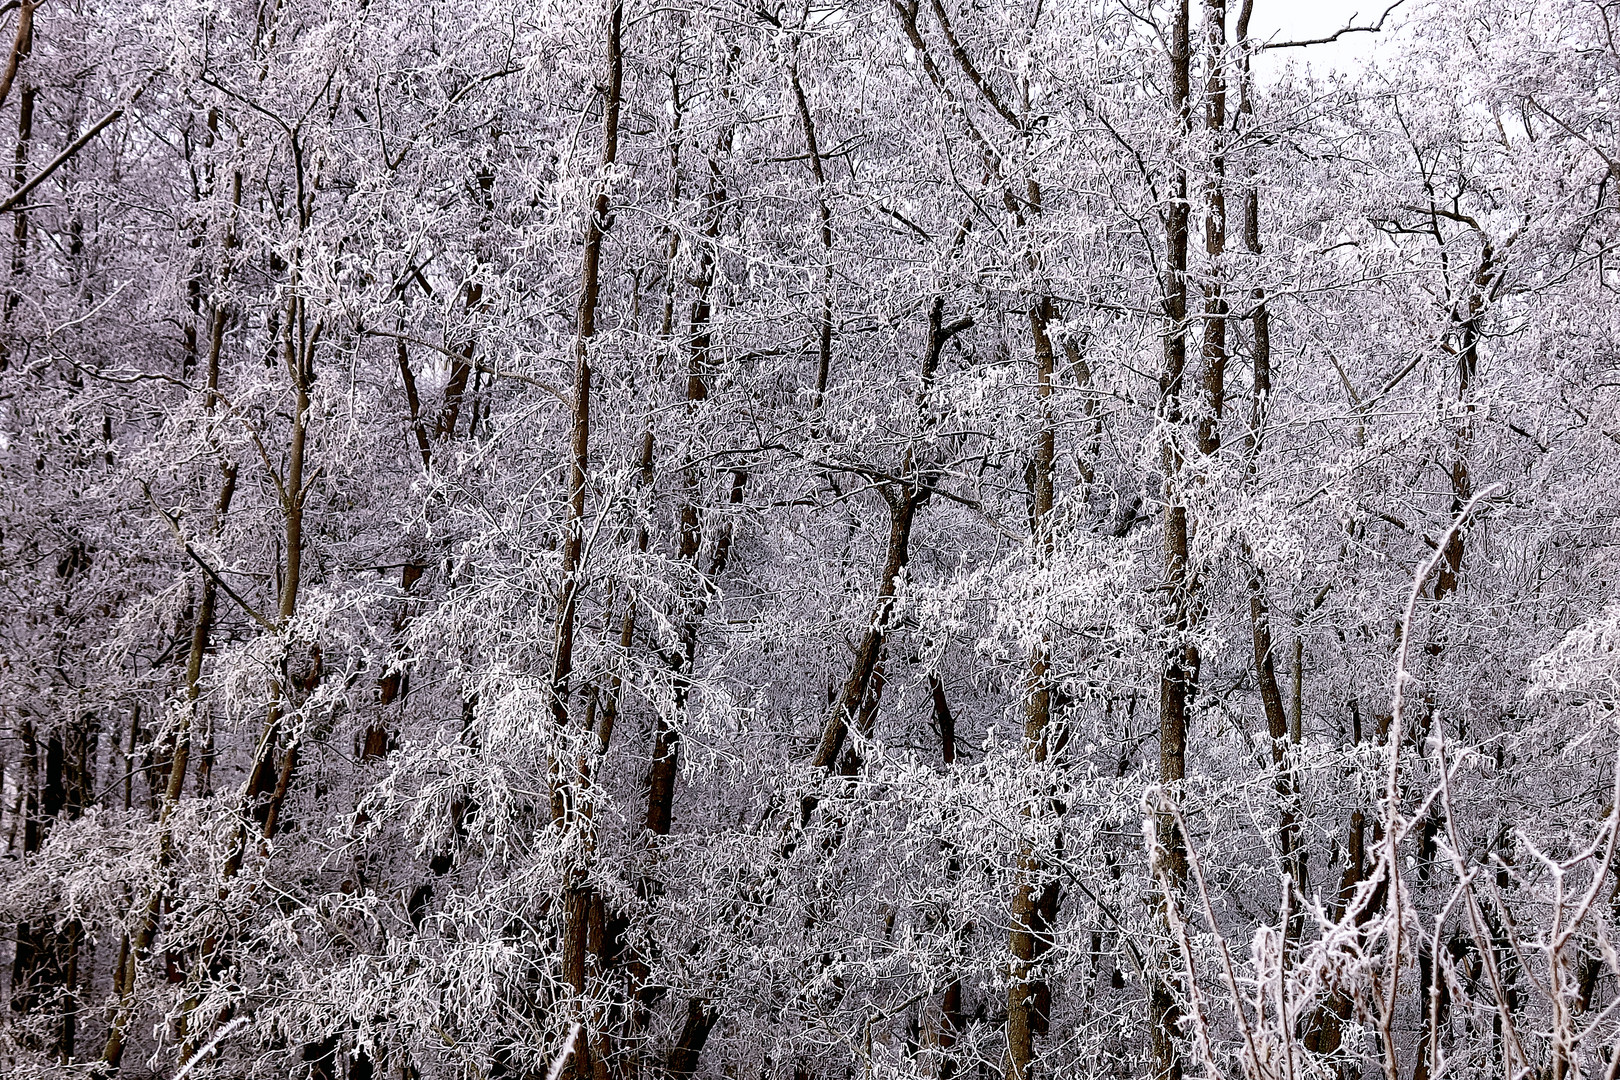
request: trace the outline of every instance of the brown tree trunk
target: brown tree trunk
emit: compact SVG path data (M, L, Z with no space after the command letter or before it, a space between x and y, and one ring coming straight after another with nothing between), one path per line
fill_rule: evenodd
M1450 313L1456 360L1455 373L1458 400L1466 403L1477 371L1479 340L1487 296L1496 277L1494 248L1481 232L1482 249L1479 266L1463 300ZM1431 1033L1445 1025L1449 1007L1449 989L1445 979L1437 970L1441 961L1433 955L1429 938L1421 935L1417 942L1419 978L1418 993L1420 1020L1411 1080L1430 1080L1430 1059L1434 1052ZM1467 403L1463 420L1454 431L1452 461L1448 471L1452 489L1450 515L1460 514L1474 491L1468 460L1471 443L1471 415L1474 405ZM1464 531L1459 527L1450 533L1442 553L1431 597L1438 603L1458 589L1465 550ZM1420 827L1414 888L1427 889L1443 810L1436 806L1429 808ZM1432 700L1420 718L1419 746L1426 735L1434 714ZM1549 1073L1561 1074L1568 1063L1556 1051ZM1438 214L1431 211L1431 225L1440 244ZM1436 641L1428 647L1431 655L1438 657L1444 647Z
M1227 304L1224 293L1223 268L1227 238L1225 176L1226 106L1226 0L1205 0L1204 18L1206 55L1205 124L1207 136L1213 147L1206 184L1205 251L1202 286L1204 305L1203 359L1203 400L1199 415L1199 448L1204 455L1214 455L1221 447L1220 423L1224 412L1224 378L1227 359Z
M959 976L951 975L940 999L941 1021L938 1036L938 1043L941 1053L939 1080L953 1080L958 1075L960 1064L953 1051L965 1026L962 985ZM928 677L934 723L940 734L942 762L947 770L954 766L956 759L955 719L949 707L942 683L937 674L930 672ZM948 851L946 871L953 881L958 877L961 869L960 859L952 846Z
M1301 929L1304 910L1303 850L1299 829L1297 802L1299 781L1289 755L1290 747L1298 744L1298 737L1291 729L1277 677L1270 613L1266 596L1265 577L1245 543L1245 551L1250 565L1248 576L1249 605L1253 655L1275 776L1275 788L1279 810L1277 845L1295 897L1290 901L1289 940L1296 940ZM1296 681L1300 661L1296 652Z
M1466 401L1477 373L1478 352L1486 301L1498 277L1493 246L1482 238L1483 247L1478 268L1460 312L1453 310L1452 317L1455 341L1457 391L1459 400ZM1469 403L1454 435L1453 459L1449 471L1452 488L1451 515L1457 515L1472 496L1473 487L1468 460L1472 437L1471 416L1475 407ZM1437 602L1455 591L1458 586L1465 548L1463 530L1458 528L1449 537L1433 588L1433 597Z
M181 798L188 768L190 740L201 691L200 681L204 657L209 647L217 599L216 586L211 576L202 574L202 596L194 622L186 669L186 704L177 722L167 782L160 810L157 860L160 876L173 858L173 840L167 823ZM161 884L152 889L126 941L114 979L114 989L118 998L118 1009L111 1023L102 1056L103 1072L117 1072L125 1046L125 1033L134 1010L136 982L140 962L145 958L155 934L164 898ZM220 493L216 504L212 530L217 536L234 495L237 472L234 464L224 466Z
M704 1045L718 1018L718 1013L712 1006L697 998L691 998L688 1003L688 1011L680 1034L667 1059L666 1071L670 1080L690 1080L697 1068Z
M3 106L8 98L21 65L31 51L34 13L37 5L33 0L22 0L19 10L18 21L13 44L6 67L0 75L0 106Z
M711 296L716 266L716 249L723 211L728 201L720 162L730 153L735 129L729 123L723 127L707 160L709 179L704 194L704 242L699 249L688 333L687 416L694 416L696 404L707 399L712 362ZM672 825L675 782L679 767L680 729L661 714L654 717L653 744L647 782L648 799L645 827L655 835L667 835ZM698 582L693 593L684 597L679 641L666 658L673 671L674 713L678 716L685 710L696 653L698 633L707 598ZM695 464L689 456L682 468L683 495L679 513L678 558L689 567L694 578L700 573L699 557L702 547L699 487ZM729 54L722 67L722 97L729 94ZM676 240L671 239L670 264L673 271Z
M1165 616L1168 644L1161 677L1159 709L1160 781L1174 799L1185 776L1186 729L1190 684L1196 676L1196 658L1184 637L1189 629L1188 532L1187 511L1177 487L1182 455L1173 427L1181 423L1186 361L1187 262L1189 223L1187 170L1184 163L1177 164L1167 221L1167 269L1164 287L1165 369L1161 382L1163 419L1173 429L1164 449L1165 497L1164 547L1166 584L1169 600ZM1166 970L1159 973L1151 987L1149 1003L1154 1080L1181 1080L1184 1068L1176 1042L1182 1014ZM1185 153L1191 122L1190 23L1189 0L1176 3L1170 55L1172 104L1182 136L1180 152ZM1165 877L1171 889L1180 890L1187 877L1186 853L1172 814L1161 812L1157 820L1157 842L1163 852Z
M1270 327L1266 293L1258 278L1263 250L1260 227L1258 179L1251 163L1244 186L1243 241L1257 279L1250 291L1251 360L1253 372L1253 383L1249 438L1251 459L1258 450L1258 441L1271 398ZM1249 34L1254 0L1243 0L1236 27L1242 59L1240 78L1239 122L1244 133L1252 132L1255 125L1252 92L1251 60L1256 47Z
M13 212L13 234L14 244L11 262L11 279L6 292L3 316L8 325L21 301L20 280L26 271L29 228L26 208L19 208ZM21 88L17 139L14 152L13 177L13 192L20 192L26 182L36 92L25 79ZM14 46L5 73L0 78L0 103L9 92L20 66L31 53L34 4L28 3L21 8ZM5 370L9 361L9 349L0 341L0 370Z
M1298 741L1297 733L1290 737L1288 720L1278 679L1274 637L1264 574L1246 543L1243 548L1249 565L1248 580L1250 623L1254 665L1271 749L1279 811L1277 844L1295 896L1288 925L1288 938L1295 941L1303 927L1304 887L1298 817L1299 780L1288 761L1288 745ZM1251 474L1257 466L1272 387L1270 357L1269 313L1263 288L1256 284L1250 291L1251 366L1253 387L1245 446ZM1244 0L1236 26L1242 57L1239 72L1239 121L1244 130L1252 130L1254 119L1250 62L1254 47L1248 36L1254 0ZM1262 250L1257 179L1251 166L1243 187L1242 243L1256 273ZM1297 684L1300 675L1297 654L1294 675Z
M211 415L220 401L219 389L227 309L223 303L216 299L211 304L209 343L204 402L205 411ZM211 776L214 754L213 723L209 720L202 735L201 749L198 755L196 793L201 796L212 795ZM242 195L242 177L240 171L233 171L230 186L231 212L227 220L222 245L228 253L237 246L235 226ZM210 110L208 117L209 145L217 138L219 122L218 111ZM230 500L223 497L217 508L215 534ZM228 279L230 262L223 260L219 285L221 291ZM206 574L205 597L214 596L214 581ZM231 488L234 492L235 465L227 464ZM188 692L192 684L188 679Z
M806 144L809 162L816 189L820 241L823 259L819 316L817 320L817 367L812 412L820 412L830 376L833 328L833 237L827 183L812 113L803 89L798 61L802 35L795 35L788 62L788 74Z
M19 735L22 746L22 775L19 779L19 794L17 812L22 822L22 853L26 856L38 852L43 840L43 824L40 803L40 759L38 734L31 720L25 718L20 725ZM38 999L37 979L40 962L42 928L27 920L17 922L9 991L9 1007L13 1012L24 1013L31 1011Z
M889 630L889 619L894 603L896 584L908 561L911 530L920 499L907 486L897 485L899 492L881 489L890 508L890 533L879 590L868 625L856 649L855 659L843 687L825 723L812 763L817 770L830 771L838 761L851 723L856 722L872 682ZM807 797L801 814L806 821L816 805Z
M827 717L812 762L817 771L831 770L838 761L851 722L858 718L888 634L897 580L908 563L911 532L916 512L932 493L931 478L923 474L915 457L909 450L900 471L901 479L878 488L888 506L891 527L878 594L848 676ZM943 321L944 300L936 298L930 310L928 335L923 361L923 390L919 403L926 413L926 396L945 345L950 338L974 325L972 318L962 318L947 324ZM802 819L807 821L816 801L808 795L802 807Z
M284 517L285 564L282 568L276 624L286 626L296 613L301 580L303 511L313 478L306 482L306 455L310 414L310 393L314 380L313 356L320 331L319 325L311 332L304 317L296 264L292 273L282 341L286 366L295 391L286 478L275 477ZM246 788L249 815L259 820L262 839L273 840L297 763L302 735L295 731L289 737L278 768L273 756L281 740L286 698L293 690L288 658L283 657L280 674L271 687L271 701L256 749ZM227 881L237 876L246 854L247 830L245 820L238 829L221 873ZM319 649L312 649L309 657L315 668L306 678L319 678Z
M1028 840L1020 848L1017 882L1012 903L1010 939L1012 966L1008 995L1008 1037L1007 1080L1028 1080L1034 1058L1034 1037L1046 1033L1050 991L1045 981L1033 975L1033 965L1049 945L1048 925L1056 905L1055 881L1043 879L1046 868ZM1055 433L1050 403L1055 356L1048 331L1050 301L1043 296L1029 309L1029 320L1037 367L1037 409L1039 426L1033 472L1033 545L1038 564L1048 563L1055 546L1050 520L1054 496ZM1052 695L1049 677L1050 641L1043 635L1029 657L1025 704L1025 753L1036 766L1044 765L1049 755ZM1043 800L1025 807L1026 818L1048 811Z
M610 223L609 175L617 159L623 76L622 32L623 0L610 0L605 21L605 71L601 169L585 233L575 344L575 368L567 518L563 547L563 589L557 612L551 693L553 718L560 732L569 728L569 695L581 578L589 455L592 366L591 348L596 331L603 240ZM576 1000L572 1007L584 1030L573 1055L572 1073L581 1080L604 1080L609 1049L603 1018L589 1002L590 974L587 961L592 912L599 910L599 902L587 880L588 866L576 859L563 899L562 973ZM588 799L590 756L582 753L572 781L580 803L573 806L562 790L553 792L553 816L566 819L577 813L579 827L590 830ZM560 788L571 783L559 772L555 779Z

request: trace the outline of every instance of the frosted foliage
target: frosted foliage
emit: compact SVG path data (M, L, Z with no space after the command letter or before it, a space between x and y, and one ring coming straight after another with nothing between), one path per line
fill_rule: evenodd
M1607 0L1405 0L1302 42L1258 32L1285 19L1247 0L906 0L820 4L602 0L21 1L0 13L0 850L0 1076L234 1080L1615 1080L1620 1073L1620 819L1615 791L1620 678L1620 6Z

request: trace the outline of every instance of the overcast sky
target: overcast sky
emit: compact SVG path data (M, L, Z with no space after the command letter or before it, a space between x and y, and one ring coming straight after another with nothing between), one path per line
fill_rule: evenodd
M1352 23L1358 26L1375 25L1393 0L1256 0L1251 33L1260 40L1295 40L1325 37ZM1353 71L1384 35L1354 32L1331 44L1268 53L1262 63L1262 75L1268 65L1279 67L1291 61L1308 64L1322 74L1335 69ZM1386 30L1397 21L1402 12L1399 8L1385 24Z

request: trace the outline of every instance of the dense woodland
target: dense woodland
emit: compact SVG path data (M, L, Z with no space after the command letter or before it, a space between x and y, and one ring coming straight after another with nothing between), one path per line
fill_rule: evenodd
M1620 3L1612 0L1407 0L1325 36L1377 45L1351 76L1309 61L1324 46L1262 33L1250 0L224 0L6 0L0 16L0 602L0 1075L183 1080L1058 1080L1616 1080L1620 1037Z

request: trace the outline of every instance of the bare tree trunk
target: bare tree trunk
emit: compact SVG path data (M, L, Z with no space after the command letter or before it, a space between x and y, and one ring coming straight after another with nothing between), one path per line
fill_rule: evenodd
M1266 291L1257 279L1250 291L1251 360L1253 372L1252 400L1248 439L1251 462L1257 451L1271 397L1270 328ZM1245 133L1252 131L1255 124L1252 91L1251 59L1256 47L1248 35L1254 0L1243 0L1236 29L1242 56L1240 85L1239 122ZM1260 258L1263 253L1260 228L1258 180L1252 164L1248 168L1244 191L1243 236L1246 253L1250 256L1253 274L1260 274Z
M688 1003L688 1011L680 1034L667 1059L666 1072L670 1080L689 1080L696 1071L704 1045L720 1015L712 1006L698 998L691 998Z
M668 144L669 187L662 303L656 336L661 352L669 349L674 333L681 234L675 223L681 195L681 149L683 113L681 45L677 45L669 71L669 106L671 127ZM622 1068L629 1080L639 1080L646 1066L647 1039L637 1037L646 1027L660 990L649 985L651 969L646 957L634 952L624 960L628 973L630 1059ZM647 779L647 809L643 817L644 827L656 835L666 835L672 821L675 775L673 746L657 746L663 727L655 718L655 751ZM655 439L650 416L642 432L637 471L639 488L651 498L654 484ZM623 678L616 670L610 678L599 740L602 753L607 750L617 718ZM620 651L626 659L634 645L638 598L632 589L627 596L620 629ZM651 536L645 520L637 524L635 545L638 555L648 552ZM637 881L637 890L645 897L655 893L657 885L649 874ZM684 36L685 21L678 21L680 32ZM639 312L639 284L635 302Z
M302 291L299 249L295 247L290 269L281 348L294 395L286 477L272 473L284 517L284 554L275 627L285 628L295 615L302 578L303 518L306 501L319 470L305 480L311 403L309 395L315 380L314 359L323 323L309 327ZM282 731L286 700L294 689L289 657L283 655L278 676L271 684L271 700L256 748L245 791L247 807L221 872L227 882L238 874L246 854L248 815L260 821L260 835L265 842L274 838L297 764L302 733L296 729L289 736L278 770L273 759ZM302 147L295 132L290 140L299 235L310 225L313 194L309 191ZM311 690L320 677L320 653L316 647L306 656L310 667L297 676ZM204 945L204 954L211 965L217 942Z
M306 481L306 457L310 411L309 393L314 381L313 358L321 327L310 329L304 317L296 265L290 281L283 349L294 396L286 478L274 477L283 510L285 555L277 613L277 626L286 627L295 615L302 574L302 529L305 504L316 474ZM260 835L266 842L275 836L300 754L301 731L290 732L278 768L273 757L283 732L287 700L293 690L294 679L287 657L283 657L280 673L271 688L271 701L257 746L246 789L250 813L260 821ZM246 854L247 828L243 821L221 872L228 881L239 872ZM319 678L320 650L312 649L307 658L312 668L297 677L312 687Z
M932 493L933 478L909 449L900 470L900 479L878 488L888 506L891 527L878 594L847 678L826 719L812 763L818 771L831 770L838 761L850 724L858 720L889 632L897 581L908 561L911 532L916 512ZM936 298L930 310L928 335L923 361L923 387L918 404L926 411L926 398L943 351L950 338L974 325L968 316L945 324L943 298ZM801 805L801 820L807 822L818 800L807 795Z
M227 310L223 303L216 299L211 304L209 346L204 403L205 411L212 415L220 399L219 388ZM198 760L196 792L200 797L212 794L211 777L214 754L213 729L211 719L206 724ZM242 178L240 170L233 170L230 188L231 212L227 220L222 245L227 252L237 248L236 219L242 196ZM207 119L211 143L218 135L219 117L217 111L211 110ZM226 259L221 270L220 291L228 279L229 263ZM216 523L222 518L230 500L224 499L220 505ZM229 465L233 488L235 465ZM205 575L212 596L213 580Z
M940 998L941 1023L937 1038L941 1054L938 1080L955 1080L961 1064L953 1052L965 1026L961 977L952 974ZM956 759L955 719L946 697L943 684L936 673L930 672L928 678L934 723L940 734L942 762L947 770L954 766ZM950 847L945 869L953 882L961 873L961 862L954 847Z
M1189 628L1188 534L1187 511L1177 486L1182 453L1173 429L1182 422L1186 352L1188 212L1188 181L1185 163L1178 163L1167 218L1167 267L1164 288L1165 370L1161 380L1163 420L1173 428L1164 450L1165 496L1164 548L1166 589L1170 598L1164 621L1169 640L1161 677L1159 711L1160 780L1174 799L1185 776L1186 728L1190 685L1196 677L1196 658L1184 638ZM1181 1080L1184 1068L1176 1042L1182 1013L1165 971L1160 973L1150 989L1150 1021L1155 1080ZM1170 56L1172 103L1182 135L1181 150L1184 154L1191 125L1189 0L1181 0L1176 4ZM1180 889L1188 876L1185 849L1171 813L1160 813L1156 827L1170 889Z
M21 301L20 280L27 269L28 217L26 208L19 208L13 212L13 248L11 264L12 279L7 288L3 315L8 325ZM25 79L21 88L17 139L14 152L13 177L13 192L20 191L26 182L36 91ZM6 70L0 78L0 104L8 95L20 66L31 53L34 4L30 1L20 9L16 38ZM9 348L0 341L0 370L4 370L9 364Z
M819 771L831 771L838 762L851 724L857 723L890 629L889 622L894 603L896 582L908 562L911 531L916 511L921 501L913 490L904 485L895 485L899 490L880 489L890 510L890 534L878 593L868 625L861 638L849 674L827 719L812 764ZM808 795L801 808L801 818L807 822L817 802Z
M830 376L833 328L833 239L827 183L813 116L803 89L799 65L799 54L803 33L795 35L788 61L788 74L805 140L810 167L816 186L819 232L823 261L821 280L820 312L817 322L817 352L818 360L812 411L820 412ZM809 7L807 2L804 18L808 19Z
M1477 373L1478 353L1486 302L1500 275L1493 246L1481 233L1482 250L1479 265L1463 304L1463 311L1452 311L1456 361L1455 376L1459 400L1466 401ZM1473 487L1468 460L1472 437L1471 416L1475 407L1469 403L1454 436L1453 459L1449 470L1452 489L1451 514L1457 515L1472 496ZM1458 585L1465 548L1463 531L1459 529L1450 534L1437 575L1432 595L1437 602L1455 591Z
M1007 1080L1028 1080L1034 1058L1034 1037L1047 1031L1050 990L1044 980L1033 977L1033 964L1049 945L1049 908L1056 908L1055 880L1046 880L1043 862L1027 838L1021 846L1011 917L1010 943L1013 960L1008 995L1008 1037ZM1037 564L1048 564L1055 548L1051 520L1054 495L1055 434L1050 402L1055 353L1048 332L1050 300L1041 295L1028 311L1037 369L1037 407L1039 427L1033 469L1033 549ZM1050 751L1052 692L1049 680L1050 643L1044 633L1029 657L1025 704L1025 753L1037 767L1046 763ZM1025 807L1025 817L1048 812L1045 798ZM1038 212L1038 197L1030 201Z
M1303 908L1302 852L1297 809L1298 779L1289 756L1290 747L1299 741L1292 736L1276 673L1275 654L1264 574L1255 563L1252 552L1246 552L1250 563L1248 578L1250 620L1254 662L1275 772L1275 788L1279 810L1277 844L1293 890L1297 895L1290 903L1289 940L1297 940L1297 931L1302 928Z
M622 6L618 0L612 0L607 17L607 81L604 105L602 171L586 225L581 274L581 290L576 319L575 358L567 513L563 550L563 591L557 614L552 681L552 711L557 724L566 726L582 552L589 457L591 370L590 347L595 336L600 290L600 269L602 245L609 222L608 171L616 160L622 72L620 45Z
M568 505L563 548L563 589L557 613L551 692L553 718L560 732L569 728L569 695L581 578L589 455L591 392L591 347L596 331L603 240L610 223L610 175L617 158L623 75L622 32L623 0L610 0L605 19L605 74L601 169L585 233L575 345L575 367ZM600 911L599 902L587 880L588 865L576 858L563 899L562 973L576 999L573 1007L584 1030L573 1057L572 1073L581 1080L606 1080L609 1049L604 1022L588 1001L590 971L587 964L592 914ZM557 776L559 789L553 793L553 817L576 818L581 829L591 830L588 795L590 755L581 753L574 780L576 805L561 788L570 782Z
M32 0L22 0L19 10L18 21L13 44L6 67L0 75L0 107L8 98L21 64L31 52L33 19L37 4Z
M1213 148L1206 184L1205 253L1202 287L1204 301L1203 374L1204 399L1199 415L1199 448L1204 455L1214 455L1221 447L1220 423L1224 412L1224 380L1227 357L1227 304L1224 293L1223 266L1227 239L1225 173L1226 109L1226 0L1205 0L1205 52L1206 56L1205 129Z
M1304 904L1303 851L1298 818L1299 779L1288 758L1288 746L1299 741L1297 731L1291 737L1278 677L1274 637L1264 574L1245 542L1253 660L1271 749L1279 814L1277 844L1295 896L1291 903L1287 937L1296 941L1303 926ZM1269 314L1263 288L1257 284L1250 291L1251 362L1253 387L1245 446L1251 473L1256 469L1272 390L1270 355ZM1248 35L1254 0L1244 0L1236 26L1242 56L1239 74L1239 123L1248 131L1254 123L1250 62L1254 46ZM1256 273L1262 252L1258 182L1251 166L1243 187L1242 241ZM1297 651L1294 679L1301 677Z
M1455 374L1458 400L1466 403L1477 373L1479 343L1487 298L1498 275L1494 247L1475 224L1482 246L1479 265L1462 301L1455 303L1449 315L1456 359ZM1430 939L1421 935L1417 941L1418 993L1421 1019L1412 1070L1412 1080L1429 1080L1432 1034L1445 1026L1450 1000L1448 983L1437 970L1442 961L1433 955ZM1468 403L1453 436L1452 461L1448 470L1452 488L1451 515L1459 515L1474 493L1468 459L1472 440L1472 403ZM1465 550L1464 530L1459 527L1450 532L1443 549L1431 597L1437 604L1458 589ZM1419 838L1414 888L1422 889L1429 885L1430 866L1436 854L1436 841L1442 825L1443 808L1431 805L1423 817ZM1435 712L1431 700L1419 719L1419 745L1426 736ZM1550 1073L1560 1075L1568 1065L1556 1047ZM1430 220L1437 242L1441 243L1438 212L1431 209ZM1431 654L1438 657L1444 646L1436 642L1429 646Z
M173 838L167 823L181 798L189 762L190 739L201 692L201 674L204 657L209 647L217 600L216 585L211 577L203 573L201 598L192 631L186 670L186 704L177 723L167 783L159 815L157 862L160 875L167 869L173 858ZM135 991L139 966L149 950L157 928L165 894L161 881L152 889L121 954L114 981L119 1006L110 1026L102 1057L103 1072L114 1073L118 1070L125 1047L125 1034L135 1006ZM225 465L212 530L217 536L234 495L237 473L235 465Z
M723 212L728 201L721 161L730 155L734 136L734 125L724 124L707 159L708 181L704 194L704 242L699 249L688 333L687 416L694 416L697 404L707 399L712 365L711 293L716 269L716 251ZM648 800L645 827L655 835L667 835L672 825L675 782L679 770L680 727L661 714L654 717L653 745L647 781ZM686 708L695 661L700 626L708 597L702 581L696 580L692 592L681 599L685 609L680 615L680 636L675 648L664 657L673 671L673 711L678 718ZM689 567L694 580L701 574L700 555L703 545L699 488L695 464L689 456L682 466L683 495L679 511L678 559ZM722 96L728 98L731 54L722 61ZM676 241L671 239L670 264L673 269ZM720 571L711 566L710 577ZM723 570L724 558L716 560Z
M38 736L32 720L24 717L18 733L22 746L22 764L16 813L22 822L22 853L25 857L38 851L43 839L39 792L40 769ZM15 1013L26 1013L32 1010L39 995L35 985L40 964L39 930L29 919L17 922L9 985L9 1008Z

